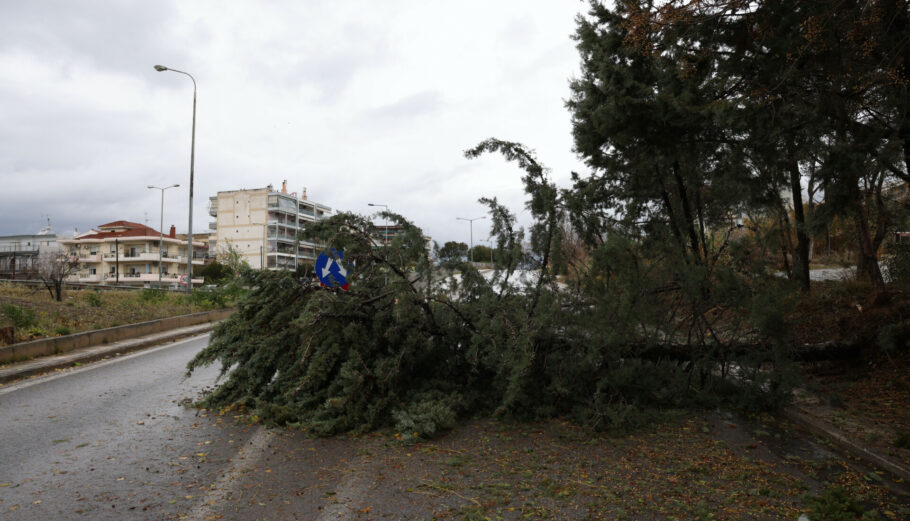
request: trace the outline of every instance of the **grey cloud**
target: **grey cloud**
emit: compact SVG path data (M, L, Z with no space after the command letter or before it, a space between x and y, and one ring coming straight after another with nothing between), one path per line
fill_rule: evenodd
M111 2L58 0L34 2L7 2L0 18L0 49L19 50L56 62L70 62L77 57L104 68L112 68L120 71L150 67L157 57L173 55L186 44L167 37L176 12L172 4L162 2Z
M417 117L434 113L442 109L445 104L443 97L439 92L430 90L416 93L404 97L390 104L375 109L367 113L367 118L375 120L397 120Z

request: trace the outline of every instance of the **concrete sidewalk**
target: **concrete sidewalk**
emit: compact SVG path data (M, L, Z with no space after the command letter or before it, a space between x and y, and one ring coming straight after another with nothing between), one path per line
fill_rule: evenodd
M81 364L173 341L182 338L204 334L212 330L215 324L210 322L198 325L174 329L137 338L96 346L78 349L65 354L49 356L0 366L0 385L26 377L72 366L77 363Z

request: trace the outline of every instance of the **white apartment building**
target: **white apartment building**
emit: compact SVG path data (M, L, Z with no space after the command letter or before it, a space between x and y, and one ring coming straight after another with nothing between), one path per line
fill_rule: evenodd
M6 236L0 237L0 279L27 279L36 278L38 274L37 267L37 259L41 251L56 248L57 235L52 232L49 226L35 234Z
M321 246L300 240L298 234L307 222L313 222L331 215L331 208L308 200L305 188L299 197L296 192L288 193L285 180L280 191L274 190L271 184L263 188L222 191L209 199L209 215L217 219L208 225L213 232L214 242L210 238L209 251L221 256L230 246L253 268L282 269L294 269L304 262L313 263L321 250Z
M184 283L187 263L186 241L176 238L173 225L169 233L163 234L142 224L126 221L116 221L99 226L96 230L57 240L65 252L79 259L79 269L69 278L71 282L94 284L112 284L136 286L156 286L160 279L162 285L176 287ZM197 276L204 263L206 243L193 241L193 286L203 284L203 277Z

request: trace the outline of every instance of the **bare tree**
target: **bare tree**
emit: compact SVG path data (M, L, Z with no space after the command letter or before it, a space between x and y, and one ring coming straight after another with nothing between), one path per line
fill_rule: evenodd
M38 275L53 298L57 301L62 301L63 286L65 281L78 267L79 263L78 258L74 255L70 255L64 252L59 248L49 248L41 251L38 256L37 263L37 267Z

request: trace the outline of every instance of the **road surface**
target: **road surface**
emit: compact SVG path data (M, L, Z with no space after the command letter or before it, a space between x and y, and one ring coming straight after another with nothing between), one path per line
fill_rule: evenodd
M203 495L199 488L217 481L218 474L240 446L248 443L256 430L208 413L182 405L216 380L217 368L207 368L187 379L182 376L187 362L207 343L207 335L80 368L0 388L0 519L21 520L86 519L165 519L189 512Z

